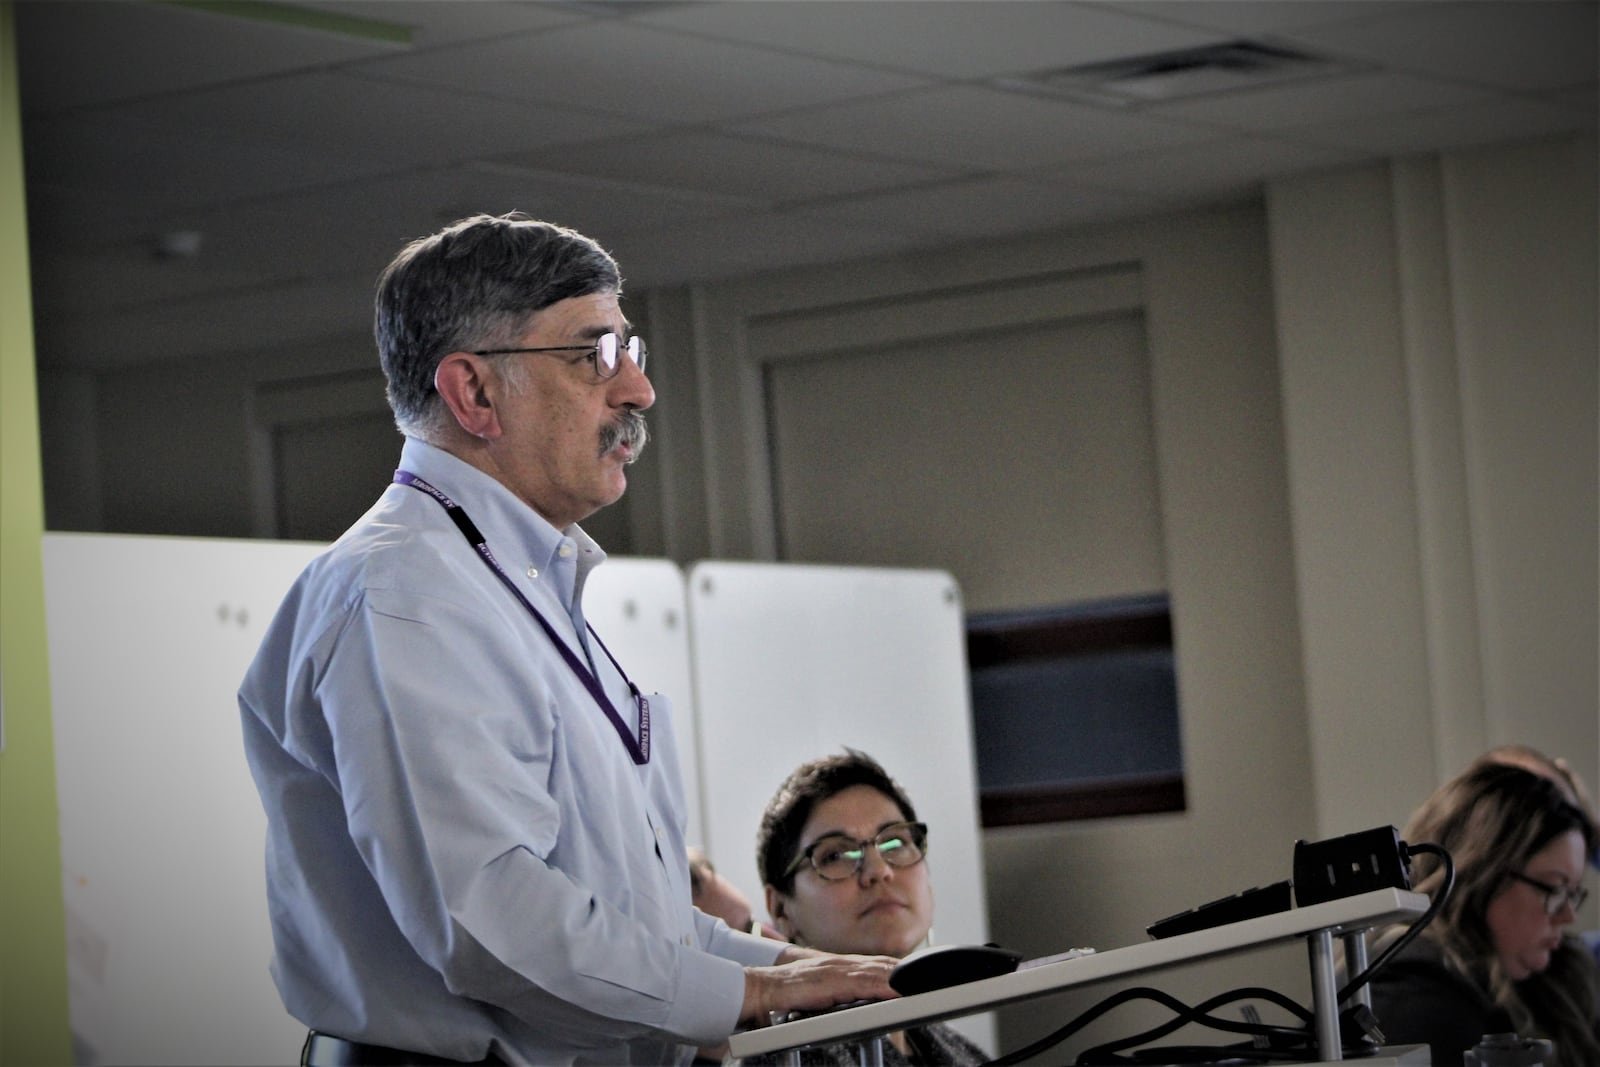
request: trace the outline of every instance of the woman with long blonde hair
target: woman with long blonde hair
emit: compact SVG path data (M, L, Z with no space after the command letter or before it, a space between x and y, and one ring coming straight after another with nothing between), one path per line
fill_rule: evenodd
M1388 1044L1429 1043L1435 1064L1455 1064L1487 1034L1514 1032L1522 1037L1551 1039L1561 1067L1594 1067L1600 1060L1600 978L1587 947L1566 932L1587 894L1582 879L1596 844L1596 825L1554 781L1517 766L1479 762L1440 787L1414 814L1402 834L1408 844L1434 843L1450 853L1454 866L1455 888L1435 919L1372 979L1373 1007ZM1433 895L1443 887L1447 870L1438 856L1418 852L1413 860L1414 889ZM1375 953L1394 941L1403 930L1391 927L1377 936Z

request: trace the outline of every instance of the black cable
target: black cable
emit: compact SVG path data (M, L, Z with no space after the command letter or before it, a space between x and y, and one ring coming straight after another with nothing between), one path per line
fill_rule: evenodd
M1048 1035L1024 1047L990 1061L985 1067L1009 1067L1032 1057L1061 1042L1110 1010L1132 1000L1145 999L1168 1000L1182 1008L1182 1004L1161 991L1145 987L1134 987L1115 994L1103 1000Z
M1314 1015L1299 1004L1274 990L1258 987L1245 987L1214 996L1192 1007L1181 1007L1175 1018L1139 1034L1109 1042L1084 1051L1079 1057L1078 1064L1090 1064L1101 1062L1128 1062L1116 1057L1117 1052L1154 1041L1193 1023L1224 1031L1264 1037L1271 1041L1275 1038L1291 1048L1304 1043ZM1295 1028L1236 1021L1211 1015L1213 1010L1239 1000L1258 999L1273 1003L1299 1018L1304 1026ZM1254 1053L1252 1057L1270 1060L1284 1057L1283 1051L1276 1047L1265 1049L1252 1046L1223 1046L1232 1054L1242 1049ZM1138 1061L1138 1053L1134 1053L1134 1062Z
M1435 918L1453 892L1455 881L1453 858L1447 850L1433 843L1403 844L1408 856L1417 853L1430 853L1438 856L1444 869L1444 881L1427 908L1408 928L1359 974L1347 982L1336 994L1335 1004L1342 1004L1356 991L1364 985Z
M1053 1032L1027 1046L990 1061L987 1067L1007 1067L1030 1058L1061 1042L1111 1010L1133 1000L1151 1000L1173 1011L1178 1018L1135 1037L1114 1043L1111 1047L1146 1043L1191 1022L1197 1022L1220 1029L1253 1035L1259 1034L1272 1038L1304 1037L1304 1032L1296 1029L1247 1023L1217 1018L1208 1014L1215 1008L1239 999L1264 999L1276 1004L1310 1024L1313 1015L1297 1003L1271 989L1250 987L1219 994L1193 1007L1160 990L1148 987L1134 987L1114 994L1095 1005Z

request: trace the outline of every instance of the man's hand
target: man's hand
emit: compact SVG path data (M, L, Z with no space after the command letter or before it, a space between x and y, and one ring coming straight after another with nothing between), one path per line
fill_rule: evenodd
M888 984L889 973L900 960L886 956L837 955L791 947L779 957L781 963L772 967L745 967L745 993L740 1023L766 1025L772 1012L787 1012L797 1010L818 1010L862 1000L890 999L899 996Z

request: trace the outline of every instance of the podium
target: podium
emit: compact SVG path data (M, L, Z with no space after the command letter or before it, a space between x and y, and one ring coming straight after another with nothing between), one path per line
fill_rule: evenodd
M1385 889L1172 937L1024 968L1007 974L906 997L856 1006L732 1035L729 1052L738 1058L877 1035L908 1027L940 1021L1078 987L1256 949L1299 938L1308 940L1317 1044L1324 1062L1341 1061L1332 938L1385 924L1415 920L1430 904L1426 895L1395 889ZM1416 1050L1384 1050L1391 1058L1377 1062L1424 1064L1429 1062L1425 1045Z

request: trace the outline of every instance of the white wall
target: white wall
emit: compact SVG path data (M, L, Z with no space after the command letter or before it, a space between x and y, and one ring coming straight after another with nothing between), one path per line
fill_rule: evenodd
M1596 147L1593 139L1566 138L1412 160L1282 184L1269 197L1297 570L1320 833L1332 835L1403 817L1437 784L1490 745L1520 740L1565 758L1591 783L1600 769L1600 644L1597 493Z

